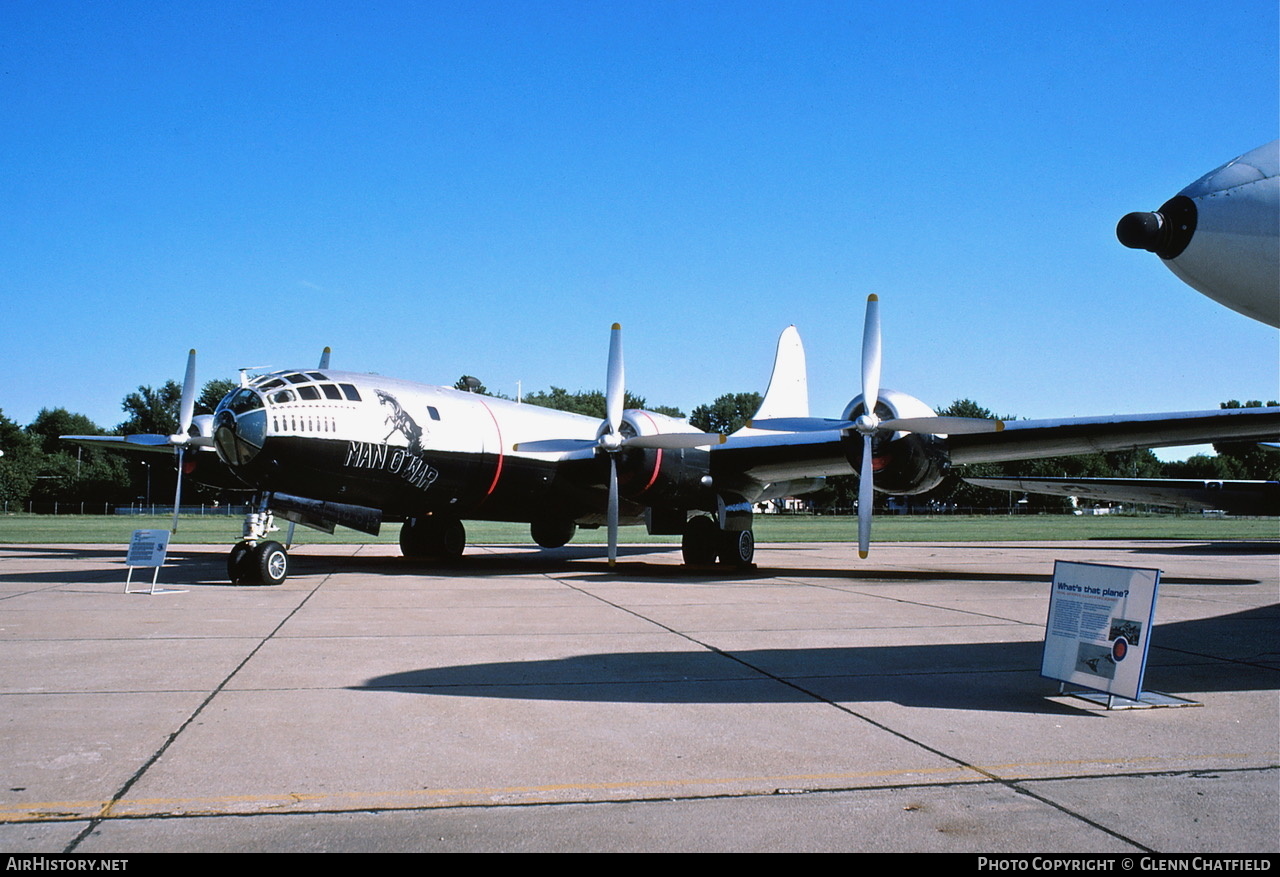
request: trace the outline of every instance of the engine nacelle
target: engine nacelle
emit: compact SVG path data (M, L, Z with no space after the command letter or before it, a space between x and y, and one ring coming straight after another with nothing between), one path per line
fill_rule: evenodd
M872 447L875 490L879 492L893 494L919 494L932 489L940 484L950 467L945 436L899 432L876 435ZM898 391L881 389L875 413L880 419L935 416L935 412L920 400ZM863 437L851 430L841 441L845 456L855 471L859 471L862 463ZM852 421L865 412L866 408L863 397L859 395L850 402L841 418Z
M707 448L668 450L645 448L629 448L622 453L619 462L619 490L624 497L651 505L660 504L691 508L715 508L714 494L708 484L710 471L710 454ZM685 420L641 409L626 409L623 414L621 432L627 437L682 433L702 433Z

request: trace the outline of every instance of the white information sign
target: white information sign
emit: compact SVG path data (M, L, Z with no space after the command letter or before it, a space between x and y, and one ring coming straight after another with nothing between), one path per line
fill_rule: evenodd
M132 569L140 567L153 567L153 575L150 589L144 593L150 594L165 593L183 593L179 591L158 591L156 585L159 569L165 562L170 535L170 530L135 530L130 541L126 558L127 573L124 593L142 593L131 588Z
M1057 561L1054 571L1041 672L1042 676L1136 700L1140 698L1153 621L1160 570Z
M163 565L167 551L170 534L170 530L135 530L130 541L126 561L126 565L130 567L158 567Z

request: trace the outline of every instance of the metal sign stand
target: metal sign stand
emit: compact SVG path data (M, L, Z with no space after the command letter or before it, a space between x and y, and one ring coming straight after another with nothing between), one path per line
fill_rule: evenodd
M1104 692L1085 689L1067 692L1065 683L1059 682L1059 695L1083 700L1103 706L1108 710L1141 709L1171 707L1193 707L1204 706L1199 702L1154 691L1140 691L1137 700Z
M171 589L157 588L158 571L165 561L170 533L168 530L135 530L129 545L126 559L127 571L124 593L156 595L178 593L186 593L185 589ZM131 589L131 578L133 570L140 567L153 567L152 581L149 589Z

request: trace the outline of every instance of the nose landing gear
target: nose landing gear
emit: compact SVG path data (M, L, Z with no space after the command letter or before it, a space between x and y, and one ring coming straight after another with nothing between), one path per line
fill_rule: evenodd
M228 575L233 585L280 585L286 580L288 569L288 558L287 553L281 544L272 540L268 540L256 543L241 542L234 546L228 556L227 567Z
M233 585L280 585L286 580L289 564L287 552L279 542L265 538L268 533L276 530L271 513L263 501L260 511L246 514L243 539L231 548L227 560L228 577Z

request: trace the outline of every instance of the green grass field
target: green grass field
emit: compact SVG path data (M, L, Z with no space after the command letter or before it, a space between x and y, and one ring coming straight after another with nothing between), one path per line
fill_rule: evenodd
M878 516L875 520L873 540L881 542L906 541L970 542L1083 540L1094 539L1266 540L1280 540L1280 518L1218 518L1193 515L1107 516ZM134 529L167 529L172 522L169 516L99 516L11 514L0 517L0 543L127 543ZM832 542L856 540L856 519L848 516L758 516L754 519L757 542ZM183 516L175 542L229 544L241 536L241 516ZM469 542L481 544L530 544L528 525L478 521L466 523ZM302 527L296 528L296 543L335 543L398 542L399 524L388 524L378 538L341 528L332 536ZM622 543L677 542L676 536L648 536L641 527L626 527L621 534ZM580 530L574 543L603 543L605 530Z

